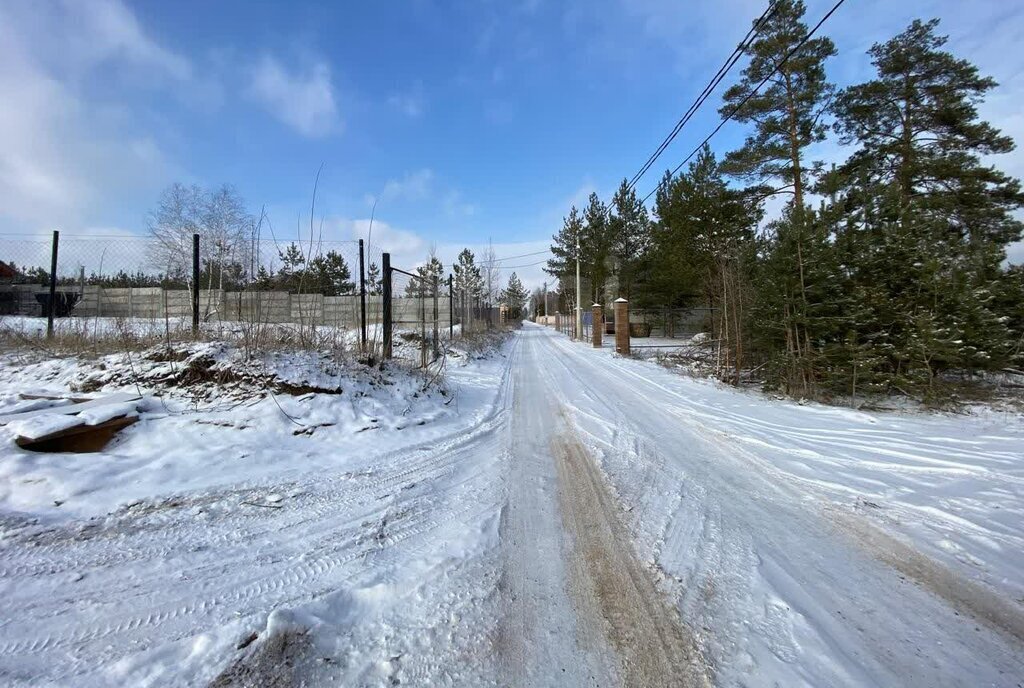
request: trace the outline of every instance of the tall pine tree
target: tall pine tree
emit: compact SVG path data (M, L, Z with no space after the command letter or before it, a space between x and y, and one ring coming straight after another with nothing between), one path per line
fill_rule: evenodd
M632 299L632 286L638 277L643 259L650 245L650 221L646 208L638 198L634 189L630 188L627 180L623 179L612 200L611 214L608 219L608 223L612 255L616 266L620 294L628 299Z
M825 139L827 129L821 119L834 89L825 76L825 61L837 51L828 37L812 38L786 59L808 33L803 19L805 6L802 0L777 0L772 12L761 26L758 36L747 49L750 59L739 82L725 93L721 113L743 123L752 123L754 128L741 148L726 155L723 167L729 174L742 179L770 184L769 194L791 194L791 207L782 221L773 225L778 237L770 248L781 255L775 256L778 281L772 281L773 291L763 296L778 300L789 360L787 385L807 394L814 385L813 359L816 353L809 323L812 285L808 285L808 243L811 233L806 210L808 187L813 166L806 159L806 147ZM754 89L766 78L766 84L754 94Z
M525 288L515 272L512 272L509 277L507 285L500 295L500 301L508 310L508 318L511 320L520 320L523 316L523 308L530 293Z
M853 156L834 174L830 184L842 195L841 206L855 221L846 225L838 242L858 249L852 260L855 289L874 296L862 306L861 340L869 339L887 355L879 368L892 385L917 387L934 396L936 376L948 368L979 370L998 368L1013 359L1019 338L1002 309L1002 281L1010 278L1001 265L1007 244L1020 238L1022 225L1011 213L1024 204L1019 182L981 162L981 156L1011 152L1014 142L978 117L977 106L996 82L980 75L974 65L943 50L947 38L935 34L938 21L914 21L902 34L869 49L877 78L841 91L834 106L841 143L859 146Z

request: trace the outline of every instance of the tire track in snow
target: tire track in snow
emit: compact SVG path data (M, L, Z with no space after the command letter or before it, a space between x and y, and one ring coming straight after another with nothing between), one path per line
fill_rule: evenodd
M307 521L321 517L326 511L337 509L337 495L368 491L389 486L422 472L434 462L445 461L451 453L492 434L507 422L507 406L510 394L511 365L519 346L518 340L510 350L494 399L486 412L475 425L433 439L421 440L407 446L387 451L353 473L347 470L315 477L316 506L305 512ZM35 562L53 553L67 557L75 547L93 548L92 540L101 537L118 539L119 552L123 545L123 537L145 530L148 538L163 537L172 544L180 544L183 535L193 537L195 524L173 517L156 523L142 522L130 511L109 516L101 522L72 522L61 526L37 528L20 526L0 547L6 563L28 560ZM227 488L193 497L187 494L167 496L163 501L179 500L193 506L221 501L228 495L237 495L243 499L255 492L284 491L281 484L255 484ZM103 564L163 556L166 548L153 546L122 552L119 559L97 562ZM57 572L43 563L37 569L31 564L0 567L0 578ZM263 523L268 520L265 514L239 510L231 516L248 522ZM422 452L428 457L424 462L396 471L392 466ZM351 485L360 478L371 477L378 473L384 474L362 485ZM286 485L301 485L302 479L309 483L309 476L300 476Z
M380 562L375 555L408 539L424 535L451 521L457 521L470 514L479 515L498 508L496 503L482 498L488 489L468 495L462 508L434 512L430 519L412 519L388 534L385 543L351 536L365 531L365 527L355 526L346 531L337 531L314 546L318 553L290 565L270 576L259 577L237 588L232 580L227 587L216 588L198 600L121 618L117 624L80 627L69 633L26 638L0 646L0 656L23 656L107 639L132 632L134 649L143 649L147 644L138 637L138 631L202 614L215 609L238 611L243 618L259 611L316 597L316 593L334 589L338 583ZM345 579L332 579L328 585L317 585L317 581L336 569L362 559L366 564L347 573ZM192 635L210 624L209 619L199 627L190 626L186 629L168 634L166 626L159 629L160 642L168 642ZM331 540L340 540L342 544L329 548L319 548ZM140 592L140 597L149 596L149 589ZM248 605L258 599L258 605Z
M357 479L338 475L311 483L315 496L278 516L276 511L256 516L223 519L201 526L218 530L210 542L223 547L226 538L236 547L229 557L212 562L200 556L198 565L184 571L188 580L173 579L174 572L157 571L158 578L96 576L97 586L91 595L81 585L67 598L30 595L5 600L6 623L0 627L8 641L0 645L0 676L14 677L29 658L47 658L42 664L32 659L49 679L73 676L132 653L195 635L221 623L256 617L277 607L308 601L337 589L340 585L377 567L395 565L438 546L437 535L486 518L498 510L498 488L490 477L501 453L493 450L499 430L506 425L510 365L506 365L495 401L488 413L472 429L454 433L443 441L423 442L395 451L362 470ZM118 546L118 537L107 537L75 542L73 548L50 543L35 571L41 574L81 567L84 556L99 547ZM167 544L146 549L155 567L166 551L174 551L174 538L196 535L196 524L173 527L134 535L162 537ZM139 571L139 551L94 556L104 570ZM393 464L427 444L433 445L425 459L414 453L414 464L394 471ZM297 547L307 551L297 558L273 548L279 543L290 543L293 537L304 539ZM154 608L150 602L153 589L169 588L173 596ZM242 523L267 527L239 533L224 534ZM420 483L432 485L424 497L417 496ZM257 573L239 581L238 572L251 570ZM40 557L38 547L25 556ZM179 518L190 519L184 508Z
M559 498L564 523L574 540L572 571L576 580L574 586L579 604L592 623L600 625L604 635L615 649L621 664L624 683L629 686L711 687L710 676L694 637L682 622L678 613L657 589L650 575L635 557L632 544L618 518L616 504L609 488L593 460L569 430L551 440L559 477Z
M569 433L555 434L566 425L557 400L566 395L549 373L549 364L539 365L541 340L524 332L526 352L517 383L512 424L513 440L508 505L502 515L501 533L506 559L502 588L510 602L497 640L511 684L529 686L549 685L710 686L709 675L696 643L671 602L657 588L653 573L636 558L632 543L620 521L616 497L593 461ZM592 391L585 388L575 391L596 401Z
M744 681L742 664L754 661L767 650L784 663L793 663L831 685L980 685L1015 685L1022 666L1014 632L991 634L955 614L947 599L924 583L921 588L894 575L909 564L889 562L851 542L829 524L835 515L818 511L798 480L779 480L757 460L728 433L713 429L720 408L705 408L633 370L627 361L589 356L569 342L544 336L554 350L544 371L562 389L570 389L571 380L583 377L593 386L607 391L592 410L571 409L578 416L607 425L613 418L619 433L632 429L653 441L677 443L665 456L679 475L665 484L671 488L695 481L707 492L689 500L691 513L709 512L705 526L723 530L681 539L691 545L674 564L673 571L687 579L686 585L728 576L737 580L705 602L688 593L685 608L716 632L708 641L726 681ZM795 629L800 631L804 647L790 640ZM726 420L744 420L740 415L721 410ZM813 643L824 656L825 665L812 653ZM995 604L989 610L1005 613L1005 605ZM764 598L766 614L756 608ZM719 633L727 645L718 644Z
M179 517L162 523L141 525L129 510L112 522L90 526L84 534L81 525L75 523L34 533L23 534L1 550L6 561L28 561L0 568L0 579L25 577L164 557L168 552L180 548L183 537L194 538L195 524ZM281 528L294 527L319 519L326 513L352 503L374 491L384 490L429 473L439 465L451 465L454 451L478 441L500 428L505 421L504 412L499 410L470 431L440 443L432 443L426 458L398 471L387 467L410 453L415 456L423 447L418 446L389 454L387 459L360 469L355 475L345 472L320 478L312 491L299 495L298 499L307 498L307 503L282 510L280 515L255 512L236 504L236 509L216 522L217 528L203 533L213 538L200 543L207 548L244 540L270 530L238 531L241 524L263 525L281 523ZM245 497L259 492L286 491L280 485L236 488L202 496L202 503L214 503L223 495L225 500L232 496ZM96 539L116 540L117 550L97 550ZM137 536L146 544L134 548L123 540ZM36 537L45 537L44 543L27 547ZM191 506L186 496L180 509L182 514ZM230 523L235 525L230 531L222 528ZM55 561L47 561L47 557L60 557Z

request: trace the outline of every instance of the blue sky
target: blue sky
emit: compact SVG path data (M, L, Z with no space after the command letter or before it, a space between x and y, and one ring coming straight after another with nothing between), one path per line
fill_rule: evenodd
M378 203L374 243L395 253L398 264L412 264L435 245L446 265L463 244L479 251L491 238L500 257L545 249L568 207L595 189L606 198L624 176L630 176L668 131L764 6L751 0L569 0L355 3L28 1L6 0L0 11L0 233L39 233L58 227L66 236L143 234L146 214L168 183L234 184L254 210L265 204L278 236L294 236L297 216L306 216L316 170L323 164L318 207L330 239L363 237L374 198ZM900 31L915 17L941 17L953 51L973 60L1003 85L982 111L997 125L1024 141L1024 4L993 0L849 0L824 28L840 49L828 72L841 85L870 76L867 47ZM717 97L691 122L639 187L645 194L666 167L675 165L717 123ZM729 125L713 143L720 154L738 142L744 129ZM1024 154L1017 152L997 162L1013 174L1024 175ZM808 0L808 21L816 21L833 2ZM544 279L539 265L518 269L532 287ZM842 156L830 143L816 152L826 160Z

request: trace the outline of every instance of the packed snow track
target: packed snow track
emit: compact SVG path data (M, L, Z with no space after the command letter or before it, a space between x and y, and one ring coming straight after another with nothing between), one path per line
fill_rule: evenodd
M527 325L513 336L487 402L463 411L473 422L362 458L340 445L335 468L287 472L287 480L267 483L259 500L249 487L228 485L115 511L107 518L43 524L6 510L0 525L0 684L17 686L242 685L583 686L1021 686L1024 678L1024 437L1018 418L1001 430L991 421L878 416L765 399L574 343L550 329Z

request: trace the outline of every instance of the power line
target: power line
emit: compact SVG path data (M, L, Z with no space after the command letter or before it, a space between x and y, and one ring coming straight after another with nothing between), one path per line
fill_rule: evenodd
M643 166L634 175L628 185L629 190L634 188L637 183L667 148L683 128L712 93L744 53L749 45L762 27L778 7L778 1L771 4L753 24L744 37L695 100L658 147L645 162Z
M545 259L532 263L519 265L505 266L494 266L494 269L500 270L504 270L520 268L536 266L547 262L547 259Z
M838 9L846 0L839 0L804 37L797 45L792 48L767 76L730 111L707 137L681 162L671 171L670 176L674 176L704 145L708 143L715 134L757 93L759 89L785 65L788 61L817 31ZM645 203L660 187L660 183L643 198L642 203Z
M491 265L507 260L532 256L550 253L552 249L546 249L544 250L511 256L507 256L500 258L495 258L492 260L486 260L481 262L481 265Z

